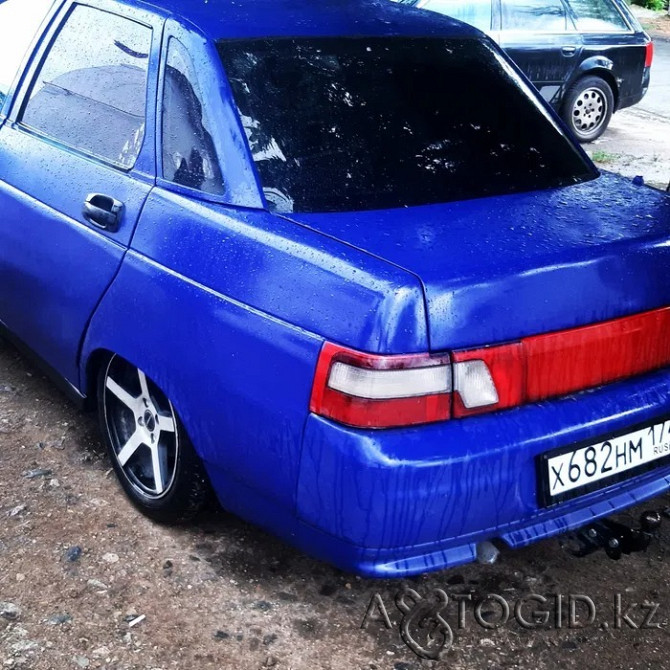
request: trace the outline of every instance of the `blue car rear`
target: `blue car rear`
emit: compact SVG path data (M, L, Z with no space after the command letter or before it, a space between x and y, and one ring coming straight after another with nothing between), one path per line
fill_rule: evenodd
M79 123L93 133L88 112L103 103L112 125L116 112L86 89L86 70L58 74L37 96L31 93L52 38L68 27L70 2L54 9L42 43L5 97L0 137L0 323L35 352L80 400L96 400L112 463L129 498L152 519L174 520L199 507L205 475L224 507L343 569L373 576L405 576L473 561L480 543L497 539L515 547L577 527L667 490L670 483L670 281L670 198L596 169L521 74L492 42L458 22L380 2L229 2L151 4L98 0L107 14L136 23L122 44L128 100L143 80L127 70L144 64L148 104L123 115L123 129L131 122L134 145L108 133L105 142L76 146ZM456 99L441 84L446 78L472 89ZM94 76L114 78L119 73L107 63ZM58 99L58 119L49 115L49 95Z

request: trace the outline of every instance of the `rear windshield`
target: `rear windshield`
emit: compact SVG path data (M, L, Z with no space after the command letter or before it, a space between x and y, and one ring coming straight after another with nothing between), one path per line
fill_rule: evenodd
M270 209L281 212L328 212L407 207L540 189L574 183L593 176L592 168L495 48L482 41L389 37L246 40L219 43L219 52L228 76Z

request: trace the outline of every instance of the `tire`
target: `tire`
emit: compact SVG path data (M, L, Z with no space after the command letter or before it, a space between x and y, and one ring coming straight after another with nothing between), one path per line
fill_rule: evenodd
M569 89L562 107L561 116L580 143L590 143L602 135L609 125L614 109L614 96L610 85L604 80L597 76L586 76L579 80Z
M169 399L142 371L118 356L114 356L101 368L98 377L98 413L101 430L113 468L123 489L134 505L145 515L155 521L168 524L182 523L191 519L202 509L209 497L209 483L203 466L190 441Z

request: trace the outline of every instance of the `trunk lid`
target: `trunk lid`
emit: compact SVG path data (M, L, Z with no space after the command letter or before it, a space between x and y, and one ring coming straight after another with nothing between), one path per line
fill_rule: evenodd
M591 182L559 189L406 209L338 214L290 214L287 218L393 263L418 277L424 285L431 351L476 347L612 319L670 304L670 197L660 192L634 185L628 180L608 173Z

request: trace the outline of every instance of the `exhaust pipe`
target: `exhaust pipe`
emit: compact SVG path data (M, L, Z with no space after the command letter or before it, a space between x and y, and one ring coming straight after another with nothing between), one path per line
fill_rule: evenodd
M497 562L500 555L499 549L490 541L484 541L477 544L477 562L484 565L491 565Z

